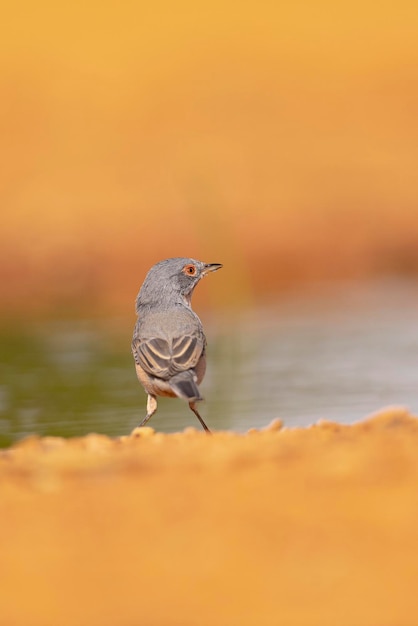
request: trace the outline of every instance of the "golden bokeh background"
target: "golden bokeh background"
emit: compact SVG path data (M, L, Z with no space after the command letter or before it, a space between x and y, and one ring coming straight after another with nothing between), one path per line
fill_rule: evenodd
M258 294L272 295L286 286L310 281L418 272L418 122L418 80L417 5L414 1L386 2L239 2L93 2L62 3L21 1L3 8L0 43L1 57L1 187L0 272L3 312L28 311L41 313L65 310L116 313L129 307L148 267L163 257L188 255L227 266L216 282L208 281L205 298L218 304L251 303Z
M0 317L7 317L1 336L3 362L0 401L0 445L37 432L0 455L0 512L3 542L0 575L0 623L40 626L47 624L196 624L246 624L333 625L418 623L416 593L418 438L416 417L396 408L351 427L323 421L310 428L294 428L283 398L288 379L298 415L308 395L314 407L355 407L355 398L379 400L414 388L414 326L399 338L400 351L385 340L415 315L399 301L396 310L409 312L381 325L369 348L362 340L374 323L367 317L353 341L360 349L346 357L351 338L342 325L332 327L328 343L314 326L302 326L301 341L313 341L311 368L305 369L287 356L305 354L291 337L279 355L276 346L285 333L220 335L211 355L214 428L230 429L234 415L252 411L251 425L265 422L267 403L287 420L243 435L220 431L209 438L191 429L170 436L147 428L130 439L91 434L66 440L62 436L92 432L124 433L144 409L129 350L130 331L120 341L91 330L96 321L57 319L32 334L14 320L43 317L100 316L134 320L133 301L147 269L162 257L189 256L225 265L195 296L213 310L246 308L263 298L271 300L284 290L349 279L418 275L418 6L415 0L229 2L89 0L68 2L17 0L2 7L0 26ZM393 358L405 375L405 387L388 386ZM367 356L368 349L384 356L376 372ZM259 338L271 341L271 350L261 351Z

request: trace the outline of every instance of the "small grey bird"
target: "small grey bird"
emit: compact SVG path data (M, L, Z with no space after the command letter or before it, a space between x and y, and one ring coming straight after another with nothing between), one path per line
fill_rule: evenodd
M196 408L196 402L202 400L198 386L204 377L206 366L206 340L200 319L191 308L191 296L198 282L208 273L222 268L222 264L208 264L189 258L171 258L159 262L150 269L136 299L136 312L138 317L133 334L132 349L138 378L148 395L146 416L139 426L143 427L157 410L157 396L181 397L187 400L190 408L195 414L206 431L210 432Z

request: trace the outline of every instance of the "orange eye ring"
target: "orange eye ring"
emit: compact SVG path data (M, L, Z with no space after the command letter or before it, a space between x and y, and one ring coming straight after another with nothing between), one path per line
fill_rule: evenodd
M183 269L183 273L189 276L195 276L197 272L197 270L196 266L192 264L187 264Z

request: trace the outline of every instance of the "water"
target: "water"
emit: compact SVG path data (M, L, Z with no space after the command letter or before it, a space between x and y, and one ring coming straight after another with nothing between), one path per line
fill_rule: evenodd
M282 418L287 426L307 425L321 418L348 423L358 420L382 407L390 405L406 406L418 415L418 290L416 281L387 281L364 285L349 284L329 289L313 289L284 298L270 306L246 312L232 324L220 317L209 322L202 313L209 341L207 374L201 390L207 401L200 405L202 416L211 428L244 431L251 427L263 427L276 417ZM0 445L4 446L30 434L72 436L98 432L114 436L128 433L145 415L146 397L136 378L130 350L131 327L99 326L92 320L47 323L24 330L14 325L0 329ZM181 400L159 399L159 409L150 423L155 429L171 432L190 426L200 427L194 415Z

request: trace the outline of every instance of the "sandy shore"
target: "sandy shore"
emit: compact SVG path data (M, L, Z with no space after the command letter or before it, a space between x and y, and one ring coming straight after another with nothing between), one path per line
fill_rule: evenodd
M285 429L277 421L264 431L251 431L244 435L222 432L209 436L194 430L167 436L145 427L138 437L115 439L95 435L69 440L57 438L30 438L0 453L0 518L1 522L0 625L29 626L239 625L406 626L418 623L418 419L396 408L349 427L325 422L304 429Z

